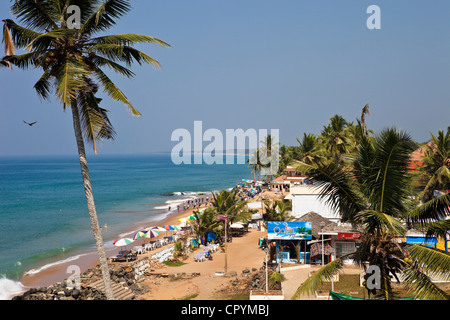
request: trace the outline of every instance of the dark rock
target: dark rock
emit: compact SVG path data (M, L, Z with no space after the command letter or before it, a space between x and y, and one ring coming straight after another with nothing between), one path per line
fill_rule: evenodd
M75 289L75 290L72 291L72 296L75 300L79 298L81 294L80 290Z

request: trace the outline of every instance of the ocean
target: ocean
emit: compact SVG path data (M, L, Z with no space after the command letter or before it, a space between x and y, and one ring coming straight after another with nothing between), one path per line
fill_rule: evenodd
M92 233L82 182L78 156L29 156L27 157L0 157L0 300L10 298L13 293L21 291L21 285L19 281L24 274L41 270L61 261L69 261L89 252L95 251L95 244ZM91 179L100 226L108 225L103 235L106 248L111 247L114 239L130 232L137 223L148 224L163 219L170 213L168 207L173 211L178 203L202 193L232 188L243 179L251 179L252 175L247 165L173 165L169 154L152 154L150 155L104 155L88 156Z

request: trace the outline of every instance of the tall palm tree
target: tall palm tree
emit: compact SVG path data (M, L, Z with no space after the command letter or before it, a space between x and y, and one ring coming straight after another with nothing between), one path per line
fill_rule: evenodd
M425 154L421 159L424 165L419 168L421 170L428 181L424 190L421 195L421 199L426 202L432 199L434 190L440 188L449 188L450 184L450 127L448 127L446 133L440 129L437 136L431 133L432 140L431 141L431 145L424 145Z
M367 127L366 124L366 120L365 122L366 115L370 116L370 108L369 104L366 104L363 108L361 114L361 125L365 131Z
M280 150L280 146L281 146L280 142L276 142L275 138L269 133L264 139L260 141L260 147L258 150L258 157L261 163L261 174L266 176L268 182L271 180L272 176L276 174L279 168ZM279 167L274 168L276 163Z
M344 155L347 153L348 145L348 133L346 129L348 125L347 121L340 115L336 115L330 118L330 123L321 130L320 139L324 146L324 148L330 161L333 161L337 164L342 163Z
M94 150L97 151L96 142L104 138L110 138L113 132L108 119L106 110L100 108L95 93L98 85L111 98L126 105L133 116L141 116L125 95L101 69L107 67L128 78L134 77L134 73L128 68L136 62L140 65L144 63L159 67L159 63L151 57L132 47L138 43L148 43L157 44L163 47L170 47L166 42L150 36L136 34L98 35L114 27L117 20L132 9L128 0L14 0L11 6L11 13L24 25L22 26L10 19L4 20L4 39L6 55L3 59L4 63L24 69L31 67L42 69L43 74L33 87L42 99L49 99L52 89L65 110L68 106L72 111L73 123L87 204L105 286L107 299L114 299L113 295L106 256L97 217L94 199L86 156L83 137L93 144ZM68 23L68 15L67 10L70 5L76 5L80 9L81 17L79 28L72 28ZM12 42L17 49L27 49L26 53L15 55L11 46Z
M251 173L253 173L254 177L255 182L256 180L256 176L258 173L258 179L261 179L261 173L262 165L260 159L259 152L260 154L259 148L252 153L247 161L249 169L250 167L251 169Z
M368 264L377 265L380 269L381 290L376 290L386 299L394 299L390 279L402 273L405 282L414 292L417 297L439 299L449 299L447 295L431 281L428 272L449 278L450 255L434 249L425 249L419 246L395 243L392 238L404 235L406 231L405 222L410 221L409 226L418 221L423 221L431 215L441 214L434 218L442 218L449 203L446 199L440 199L433 203L411 210L414 205L410 187L411 180L407 172L410 154L416 149L416 145L406 133L391 128L381 132L373 139L363 136L351 169L331 163L315 162L311 164L297 162L298 171L306 171L320 189L320 195L335 211L340 212L342 220L362 225L364 229L361 246L354 253L338 258L325 266L304 282L298 289L293 298L305 293L313 293L325 279L329 279L344 267L344 259L351 258L360 266L366 269ZM423 250L429 250L436 254L429 258L422 254ZM440 228L446 228L441 223Z

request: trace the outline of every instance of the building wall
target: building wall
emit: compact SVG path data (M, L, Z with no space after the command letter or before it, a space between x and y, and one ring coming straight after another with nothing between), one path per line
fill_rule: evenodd
M298 195L292 194L292 215L297 218L302 216L310 212L315 212L331 221L336 222L340 221L339 215L334 212L331 208L322 202L318 199L318 195L313 194L303 195Z

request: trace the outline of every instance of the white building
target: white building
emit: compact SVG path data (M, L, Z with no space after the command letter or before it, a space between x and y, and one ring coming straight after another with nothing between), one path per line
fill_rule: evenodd
M298 218L310 212L315 212L325 218L329 219L330 221L338 223L340 220L339 213L331 209L325 202L326 199L320 200L319 197L319 193L320 189L313 185L303 184L295 184L291 183L290 194L285 198L292 200L292 216Z

